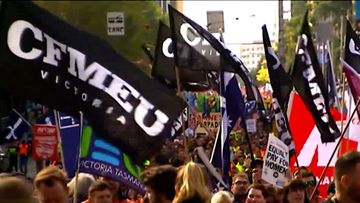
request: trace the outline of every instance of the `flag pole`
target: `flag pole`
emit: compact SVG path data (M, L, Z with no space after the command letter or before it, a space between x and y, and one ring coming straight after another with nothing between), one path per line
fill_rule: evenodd
M81 150L81 146L83 126L83 112L81 111L79 111L80 117L80 142L78 150L77 165L76 171L75 174L75 179L74 190L73 199L73 203L77 203L77 192L78 180L79 174L80 162Z
M14 108L11 109L26 123L30 128L31 126L31 125L18 111Z
M181 113L181 118L182 132L184 144L184 148L186 156L187 161L190 161L190 157L188 151L188 145L187 138L185 134L185 121L183 113L183 110ZM181 87L180 78L179 67L175 65L175 70L177 86L177 95L182 98L184 97L181 94Z
M337 150L350 124L352 119L357 111L358 106L359 108L360 101L359 99L356 103L355 109L353 111L349 119L346 124L345 128L344 129L342 133L341 131L341 135L338 142L337 143L335 148L326 166L321 175L319 180L310 197L310 202L314 196L315 193L320 184L324 177L325 173L329 166L331 162L333 157Z
M60 120L60 114L59 116L58 111L55 110L53 111L54 115L55 121L57 133L58 143L59 141L58 145L59 144L61 160L63 169L64 170L66 171L65 168L66 170L65 166L64 155L62 146L62 142L60 134L60 123L59 118Z
M350 94L349 101L350 99L349 107L349 111L351 111L352 104L351 97L353 97L353 94L352 96L351 91L349 91L349 96ZM349 148L350 140L351 139L347 139L346 148L346 152ZM344 73L344 75L345 80L346 78ZM349 134L348 133L348 138L349 138ZM345 83L346 85L346 82ZM345 89L345 86L344 87ZM355 109L356 111L356 108Z
M345 98L344 99L345 93L345 80L346 78L344 73L342 73L342 89L341 96L342 94L341 110L340 108L341 112L341 133L343 132L343 128L344 124L343 125L344 119L344 115L342 114L344 114ZM342 152L341 151L342 146L340 144L339 149L338 156L341 156ZM346 148L346 152L347 150L349 148Z

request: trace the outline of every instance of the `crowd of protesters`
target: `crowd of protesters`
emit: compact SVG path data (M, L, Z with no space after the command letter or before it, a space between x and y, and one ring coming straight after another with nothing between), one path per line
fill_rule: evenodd
M42 203L65 203L72 202L76 198L76 202L89 203L201 203L237 203L241 202L252 203L305 203L309 202L330 203L360 203L360 152L351 151L340 157L335 164L335 182L329 186L328 197L321 197L315 193L311 201L309 198L313 191L317 180L308 168L303 167L299 168L293 173L289 174L289 180L283 189L277 189L262 180L257 178L255 170L250 174L243 172L239 172L233 175L230 188L213 192L210 176L203 165L190 161L179 166L167 165L152 166L143 171L141 178L146 188L146 195L141 195L118 182L105 177L98 177L80 172L76 189L74 180L69 180L65 172L56 166L48 166L37 173L33 180L20 173L0 173L0 202L23 203L37 202ZM252 169L262 170L259 164Z
M15 203L20 202L55 202L66 203L75 201L79 203L172 203L184 203L188 202L211 203L297 203L307 202L316 203L327 203L360 202L360 152L351 152L338 159L335 168L335 181L329 185L327 196L320 196L318 192L314 190L318 180L309 168L301 167L294 171L288 171L289 181L283 189L278 189L261 179L264 152L266 148L268 134L272 131L256 114L249 114L251 118L256 119L256 131L250 134L251 140L249 145L239 124L235 125L230 141L231 151L231 166L229 174L230 180L228 187L216 185L208 168L202 164L204 160L200 155L199 151L203 151L207 158L210 159L216 136L215 132L209 131L205 133L194 132L199 122L190 116L188 132L188 136L180 136L172 140L166 140L161 150L150 159L141 176L142 181L146 187L146 194L142 195L119 182L107 178L84 173L80 173L76 184L75 178L70 180L61 168L47 163L45 168L37 167L37 172L34 177L27 176L27 163L32 151L31 142L25 139L10 144L7 149L9 164L6 172L0 174L0 203L11 202ZM35 123L44 118L44 108L31 108L37 110L27 111L26 117L30 123ZM218 173L224 175L222 170L218 169ZM315 194L310 201L311 193ZM251 159L251 151L255 159Z

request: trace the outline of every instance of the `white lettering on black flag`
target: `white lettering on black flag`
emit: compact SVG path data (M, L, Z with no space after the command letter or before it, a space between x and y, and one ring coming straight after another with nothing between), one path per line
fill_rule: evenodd
M31 2L18 2L3 2L0 16L0 88L10 94L24 97L71 115L76 115L80 110L100 136L120 148L135 160L142 161L161 147L162 141L171 134L171 126L176 118L184 108L185 104L172 93L157 82L146 75L114 50L107 43L87 33L73 27Z
M289 150L287 146L280 140L274 136L269 134L269 138L267 147L266 152L264 157L264 161L262 173L262 179L272 184L276 187L279 188L283 188L287 180L287 179L286 175L289 167Z
M307 15L306 13L301 32L297 46L295 59L293 69L292 80L296 90L299 94L308 110L311 112L320 133L322 142L324 143L333 142L340 136L340 132L330 112L328 92L327 93L321 69L318 61L316 52L312 41L310 28L308 24Z

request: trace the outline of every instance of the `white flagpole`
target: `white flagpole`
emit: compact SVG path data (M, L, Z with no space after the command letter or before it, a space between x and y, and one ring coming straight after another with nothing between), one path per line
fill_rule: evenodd
M74 188L73 203L77 203L77 192L78 180L80 164L81 147L82 136L83 126L83 115L82 111L79 111L80 117L80 142L78 150L79 150L78 153L77 162L77 166L75 174L75 181Z
M60 123L59 118L60 120L60 116L58 112L58 111L55 110L53 111L54 115L55 121L57 133L58 143L60 146L60 153L63 169L65 171L66 171L65 169L64 152L63 154L62 142L60 134Z

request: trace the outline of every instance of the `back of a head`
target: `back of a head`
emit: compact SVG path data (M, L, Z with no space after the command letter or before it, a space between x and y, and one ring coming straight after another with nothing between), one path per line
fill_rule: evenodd
M7 176L9 177L1 177L0 182L0 202L23 203L30 203L35 201L33 201L32 192L32 185L24 179L17 177Z
M141 178L143 181L145 186L149 187L153 190L158 194L163 194L168 200L172 200L174 198L175 194L175 184L177 173L177 169L174 167L170 165L162 165L164 166L153 167L148 169L142 173Z
M193 162L190 162L185 165L181 167L180 171L178 173L176 181L176 187L177 193L174 201L177 202L181 202L181 201L193 198L198 198L202 200L204 202L209 202L211 198L211 194L209 189L206 183L205 175L201 165Z
M213 195L211 199L211 203L232 203L234 201L234 197L233 196L230 192L224 191L220 191L218 192Z
M94 181L96 182L91 182L93 183L89 186L88 193L89 198L94 192L98 191L102 191L107 190L111 191L111 189L109 185L104 181Z
M77 192L78 196L85 197L87 197L89 188L92 183L95 182L95 178L91 175L86 173L79 173L78 178L77 188ZM73 196L73 194L75 190L75 181L76 177L74 177L67 185L69 189L69 196Z
M343 155L336 161L335 168L335 181L338 182L339 182L342 176L351 174L355 169L357 164L360 163L360 152L355 151L351 151Z
M48 186L52 186L54 183L54 181L58 181L59 182L66 188L67 188L67 177L66 173L57 167L55 166L49 166L39 171L41 172L37 173L34 179L34 185L37 190L41 184L44 184Z

